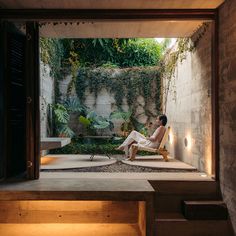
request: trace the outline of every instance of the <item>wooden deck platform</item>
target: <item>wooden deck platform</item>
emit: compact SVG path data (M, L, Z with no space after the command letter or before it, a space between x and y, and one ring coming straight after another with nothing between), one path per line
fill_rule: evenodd
M142 236L146 235L150 236L154 235L154 225L155 221L154 212L154 204L155 192L153 188L147 180L98 179L64 179L60 178L54 179L49 179L44 178L32 181L12 182L5 183L0 185L0 212L2 213L0 217L0 233L3 232L7 235L15 236L18 232L24 230L24 228L17 230L18 224L25 225L26 235L39 235L34 233L34 229L45 224L44 235L52 235L53 229L52 225L56 223L59 228L55 227L54 228L65 230L70 228L70 224L74 223L74 231L84 233L79 235L89 235L96 232L97 235L138 235ZM112 226L117 227L117 234L113 234ZM87 223L87 231L84 224Z

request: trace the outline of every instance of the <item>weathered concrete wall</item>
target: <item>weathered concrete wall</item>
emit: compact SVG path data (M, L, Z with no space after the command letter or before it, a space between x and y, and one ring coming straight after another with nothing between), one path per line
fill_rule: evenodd
M168 119L168 124L171 128L170 141L169 139L168 149L173 157L195 166L199 171L205 171L210 174L211 172L211 98L210 94L211 84L211 28L210 25L206 28L206 31L192 52L187 52L184 60L178 62L175 72L175 74L171 79L171 83L167 97L166 112ZM193 35L193 41L203 31L205 27L203 27ZM188 143L186 146L186 139Z
M228 0L219 8L219 14L220 26L219 31L220 65L220 135L220 180L222 193L229 210L235 233L236 233L236 0Z
M50 70L49 66L44 64L41 61L40 66L40 119L41 137L47 137L48 135L48 133L47 129L48 125L47 110L48 104L52 104L54 101L55 96L54 81L52 77L50 75Z

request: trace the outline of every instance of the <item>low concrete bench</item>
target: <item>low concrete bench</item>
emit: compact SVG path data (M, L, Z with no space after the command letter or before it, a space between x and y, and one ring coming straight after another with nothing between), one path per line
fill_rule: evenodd
M67 145L71 142L71 139L69 138L53 137L44 137L46 138L41 138L40 146L40 150L48 150L53 149L60 148Z

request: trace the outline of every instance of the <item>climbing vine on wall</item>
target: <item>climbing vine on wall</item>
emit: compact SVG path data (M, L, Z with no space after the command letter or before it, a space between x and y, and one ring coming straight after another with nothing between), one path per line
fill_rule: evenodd
M166 112L166 108L167 100L170 89L172 89L174 94L175 94L175 86L172 82L172 86L171 83L173 80L178 62L182 62L186 57L188 52L192 51L193 49L191 42L189 38L182 38L177 40L175 49L166 54L162 67L162 77L164 82L165 80L165 84L163 87L162 91L163 107L164 113Z
M64 53L62 45L58 39L42 38L40 38L40 59L44 64L48 64L50 68L50 73L53 78L54 78L55 84L55 101L56 103L60 96L61 95L59 89L59 80L63 78L62 73L62 64Z
M100 91L105 88L108 92L114 95L115 103L118 109L122 109L122 105L124 102L125 97L128 105L131 111L135 111L140 104L138 103L137 99L140 94L144 99L144 103L143 107L146 115L149 116L154 116L160 112L160 108L161 103L160 98L161 93L160 90L161 86L159 68L157 67L138 67L122 69L112 68L104 68L100 67L95 69L89 68L80 68L78 72L76 83L76 92L78 97L81 101L85 101L85 93L88 88L90 93L94 93L96 99ZM155 104L156 111L148 111L147 106L150 102L154 102Z
M166 111L166 107L168 94L171 86L174 91L175 85L170 86L172 80L175 76L175 73L177 66L178 63L181 62L186 59L187 53L192 52L194 51L203 37L207 31L210 25L209 23L205 23L194 33L192 38L180 38L176 41L176 45L174 49L171 49L169 53L167 52L161 66L161 77L167 82L162 90L163 105L164 109L164 114Z

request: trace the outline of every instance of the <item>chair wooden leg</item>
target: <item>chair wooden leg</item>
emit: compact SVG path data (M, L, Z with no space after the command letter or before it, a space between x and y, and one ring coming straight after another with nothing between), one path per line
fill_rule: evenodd
M159 150L159 152L162 156L164 160L164 161L168 162L168 153L169 155L168 151L163 149L164 150Z
M166 154L162 154L164 160L167 162L170 161L168 159L168 155Z

